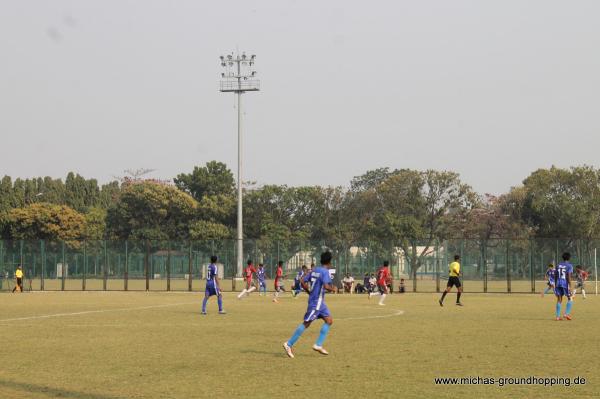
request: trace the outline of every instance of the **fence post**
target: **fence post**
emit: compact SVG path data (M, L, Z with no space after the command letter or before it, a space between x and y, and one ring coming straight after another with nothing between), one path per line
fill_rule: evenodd
M19 259L20 257L19 263L23 269L25 268L24 264L23 249L23 240L20 240L20 250Z
M439 254L440 249L440 245L439 240L436 239L436 248L435 263L436 283L436 292L439 293L440 291L440 252Z
M103 290L105 291L107 290L108 262L108 258L107 245L106 240L103 240L104 253L103 272Z
M0 264L2 264L3 258L3 251L4 241L0 239ZM2 285L4 281L5 275L5 271L4 269L0 269L0 273L1 271L2 275L0 275L0 290L2 287Z
M167 279L167 291L171 291L171 246L170 239L167 243L167 263L166 267Z
M463 257L464 249L464 241L465 240L461 239L460 244L460 250L459 254L461 262L464 264L464 255ZM464 293L465 291L465 285L466 281L464 273L464 266L462 272L463 272L462 287Z
M416 251L415 246L411 245L412 254L411 255L411 273L413 276L413 292L417 292L417 255Z
M85 239L83 242L83 262L82 283L82 291L86 291L86 283L87 263L87 242Z
M534 248L533 241L534 240L530 239L530 255L529 259L530 269L531 291L533 293L535 293L535 277L533 261L534 258L533 254Z
M483 243L482 254L483 275L484 281L484 293L488 293L488 279L487 258L487 241L486 239Z
M128 285L129 265L128 246L128 240L125 240L125 255L124 274L124 290L128 292Z
M2 264L3 258L3 253L4 241L2 240L0 240L0 264ZM6 277L4 269L0 269L0 273L1 271L2 275L0 275L0 289L2 288L2 284L5 277Z
M446 269L447 270L449 266L448 257L448 245L449 245L447 240L445 240L444 243L444 266Z
M44 283L45 279L45 271L46 267L45 262L46 259L45 254L45 244L44 240L40 240L41 258L42 264L41 279L40 283L41 285L40 287L41 291L44 291L45 287Z
M146 284L146 291L149 291L149 253L150 249L149 242L146 238L145 243L146 249L144 259L144 268Z
M277 261L273 259L273 254L271 249L271 258L270 267L269 271L268 276L273 276L273 263ZM277 245L278 247L278 243L277 241Z
M61 249L62 247L62 257L61 276L61 291L64 291L65 289L66 270L65 265L66 261L65 260L65 244L63 240L62 244Z
M257 264L258 262L258 255L257 257L258 251L258 246L257 241L254 241L254 253L252 257L254 264Z
M511 294L511 281L510 264L509 260L510 248L510 241L506 239L506 270L507 288L507 292Z
M192 243L190 240L189 246L189 250L188 269L188 291L191 292L192 290L192 282L193 262L193 256Z
M236 292L236 279L235 279L237 271L237 263L236 263L233 268L234 272L232 274L232 291ZM234 253L236 253L236 255L235 259L237 259L236 247L236 243L235 241L233 242L234 246ZM224 271L225 273L225 270ZM224 276L225 278L225 275Z

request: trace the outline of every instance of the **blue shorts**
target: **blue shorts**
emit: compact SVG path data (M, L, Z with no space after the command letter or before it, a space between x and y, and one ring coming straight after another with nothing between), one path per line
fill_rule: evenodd
M306 313L304 317L304 321L307 322L311 322L317 319L331 316L330 312L326 305L322 303L319 310L318 310L314 307L309 306Z
M259 279L259 287L262 288L262 287L266 288L266 281L260 281Z
M571 294L569 290L569 288L563 287L555 287L554 290L555 295L558 296L565 296L569 298L570 298Z
M302 289L300 282L301 281L295 281L293 289L297 291L301 291Z
M207 296L220 295L220 292L218 288L213 284L207 284L205 292L206 297Z

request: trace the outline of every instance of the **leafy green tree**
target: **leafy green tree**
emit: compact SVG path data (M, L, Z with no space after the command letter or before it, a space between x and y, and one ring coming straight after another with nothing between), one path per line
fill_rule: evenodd
M85 237L86 225L86 221L84 216L71 208L64 205L57 205L45 203L36 203L20 208L15 208L9 211L7 217L5 226L11 239L42 239L68 242L77 247L77 241Z
M320 187L293 187L273 185L268 185L248 191L244 197L245 225L246 233L248 237L271 241L323 239L322 234L326 229L322 222L326 208L324 193Z
M190 226L190 238L194 240L219 240L226 239L231 237L231 233L229 229L222 224L208 221L204 220L197 220L192 222Z
M124 186L118 199L114 205L108 209L107 218L107 229L110 236L121 239L151 239L156 240L179 239L189 239L190 227L195 218L198 204L192 197L176 188L151 182L140 182L128 184Z
M534 172L524 180L523 185L525 192L523 215L526 222L535 228L537 237L545 238L590 239L597 236L600 232L600 171L588 166L574 167L567 169L553 167L549 169L540 169Z
M65 201L67 205L81 212L83 212L86 208L99 205L100 200L100 189L96 179L91 179L87 180L80 175L69 172L65 181Z
M56 204L66 204L66 200L65 185L61 179L53 179L50 177L46 177L42 178L38 178L38 189L34 203L38 201Z
M351 191L356 192L362 192L367 191L374 188L378 186L391 176L398 173L398 170L391 171L388 167L384 167L373 170L367 171L363 175L354 177L351 182L350 187Z
M105 209L98 207L93 207L88 209L84 216L86 221L86 225L85 238L88 240L102 240L105 238L106 230L106 222L107 212Z
M14 205L12 180L10 176L5 175L0 182L0 212L4 212L10 210Z
M179 174L174 180L176 186L181 190L189 194L199 202L206 196L218 195L231 196L235 196L235 182L232 172L227 168L226 164L215 161L211 161L202 167L195 166L191 174Z
M521 215L522 203L522 197L519 193L520 189L513 189L510 193L499 196L487 194L480 198L472 209L467 212L464 219L455 219L454 229L460 232L461 236L468 239L466 243L466 251L469 247L476 248L479 252L481 261L477 263L477 271L480 272L482 268L487 269L488 254L498 248L506 245L506 239L513 239L512 248L527 252L530 248L529 238L533 236L533 229L524 223ZM525 263L520 265L524 271L529 265ZM526 255L518 259L530 259Z
M292 232L288 225L291 220L291 213L287 190L287 186L267 185L259 188L247 191L244 196L244 232L247 237L270 241L283 241L292 239Z
M461 182L458 174L453 172L429 170L419 171L404 169L395 172L378 185L362 193L358 197L366 213L362 221L364 234L378 242L391 242L400 247L410 266L414 286L416 290L416 274L429 250L437 239L453 234L451 227L455 218L464 218L464 213L474 206L477 200L476 195L469 186Z
M99 198L99 206L104 209L107 209L115 203L118 199L121 191L121 188L118 181L113 181L103 185L101 187Z
M196 215L196 220L193 226L192 236L197 239L211 239L231 237L235 221L235 211L236 201L235 184L233 174L224 163L212 161L201 167L196 166L190 174L179 174L174 180L177 187L181 190L191 195L199 203Z

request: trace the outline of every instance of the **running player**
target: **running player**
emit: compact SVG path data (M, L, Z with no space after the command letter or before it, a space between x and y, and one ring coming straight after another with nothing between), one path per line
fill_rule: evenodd
M389 293L389 289L387 284L390 277L389 266L389 262L384 260L383 266L378 269L377 274L377 284L378 292L370 292L367 298L371 299L371 296L381 295L381 297L378 304L381 306L385 306L384 302L387 295Z
M266 295L266 271L263 264L261 262L256 272L259 288L259 296L263 294L260 292L264 292L265 297Z
M554 279L555 275L555 271L553 263L550 263L548 266L547 271L545 275L547 280L547 286L543 292L542 291L541 297L543 298L545 294L547 294L551 289L553 292L555 285L555 281Z
M278 262L274 284L274 288L275 290L274 295L273 302L277 303L280 292L285 291L285 289L283 286L283 261L278 261Z
M314 320L321 318L324 322L317 340L312 349L324 355L330 354L322 346L324 341L333 322L333 320L325 301L325 292L334 292L335 288L329 272L332 256L331 252L325 252L321 254L321 265L305 276L302 281L302 287L309 295L307 311L304 316L303 323L299 325L289 340L283 344L286 353L290 358L294 358L293 346L297 341L308 326L309 327Z
M236 298L240 299L244 296L248 296L252 291L256 290L256 286L253 280L253 275L257 272L251 260L247 260L247 266L244 270L244 275L246 282L246 288L241 291Z
M455 254L454 261L449 266L449 277L446 289L443 293L439 301L440 306L443 306L443 302L446 295L450 292L452 287L456 286L457 290L457 294L456 303L457 306L463 306L460 299L462 292L462 288L459 276L460 276L460 256Z
M299 295L302 290L302 286L301 285L302 279L307 272L308 269L306 265L303 265L301 269L301 270L298 271L294 280L294 286L292 292L292 294L295 298Z
M570 316L572 305L571 293L573 266L569 261L570 259L570 253L566 252L562 255L563 261L557 267L555 273L555 287L554 291L557 299L556 306L556 320L559 321L563 319L560 317L563 297L567 296L566 310L564 315L564 319L571 320L571 316Z
M202 314L205 315L207 314L206 310L206 306L208 301L211 296L216 295L217 297L219 312L219 314L227 314L223 309L222 296L218 275L218 269L216 264L218 260L217 256L211 256L211 263L208 267L206 281L205 297L202 304Z
M585 285L585 281L589 278L589 273L582 268L583 267L579 265L577 266L576 267L576 286L572 293L572 299L574 299L578 288L580 288L584 299L586 299Z

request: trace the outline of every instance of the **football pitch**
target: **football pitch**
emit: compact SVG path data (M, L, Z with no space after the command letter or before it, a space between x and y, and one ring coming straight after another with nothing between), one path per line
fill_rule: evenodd
M322 323L318 320L304 334L295 346L296 357L292 360L285 355L282 346L300 322L306 308L306 296L295 299L288 296L275 303L254 293L248 298L238 301L233 293L224 293L225 316L217 314L216 298L210 298L207 317L200 314L202 293L131 292L34 292L21 294L0 294L0 338L3 356L0 369L0 398L211 398L336 397L469 398L592 398L600 391L599 298L590 294L585 301L580 295L575 300L572 321L554 321L554 296L490 294L463 294L464 307L454 306L455 293L449 294L442 309L437 303L438 294L392 294L383 307L363 295L327 295L327 302L335 321L324 346L331 353L327 357L311 350ZM563 378L553 386L514 384L508 378L530 378ZM471 378L470 384L437 385L435 378ZM585 377L585 384L574 384L577 377Z

